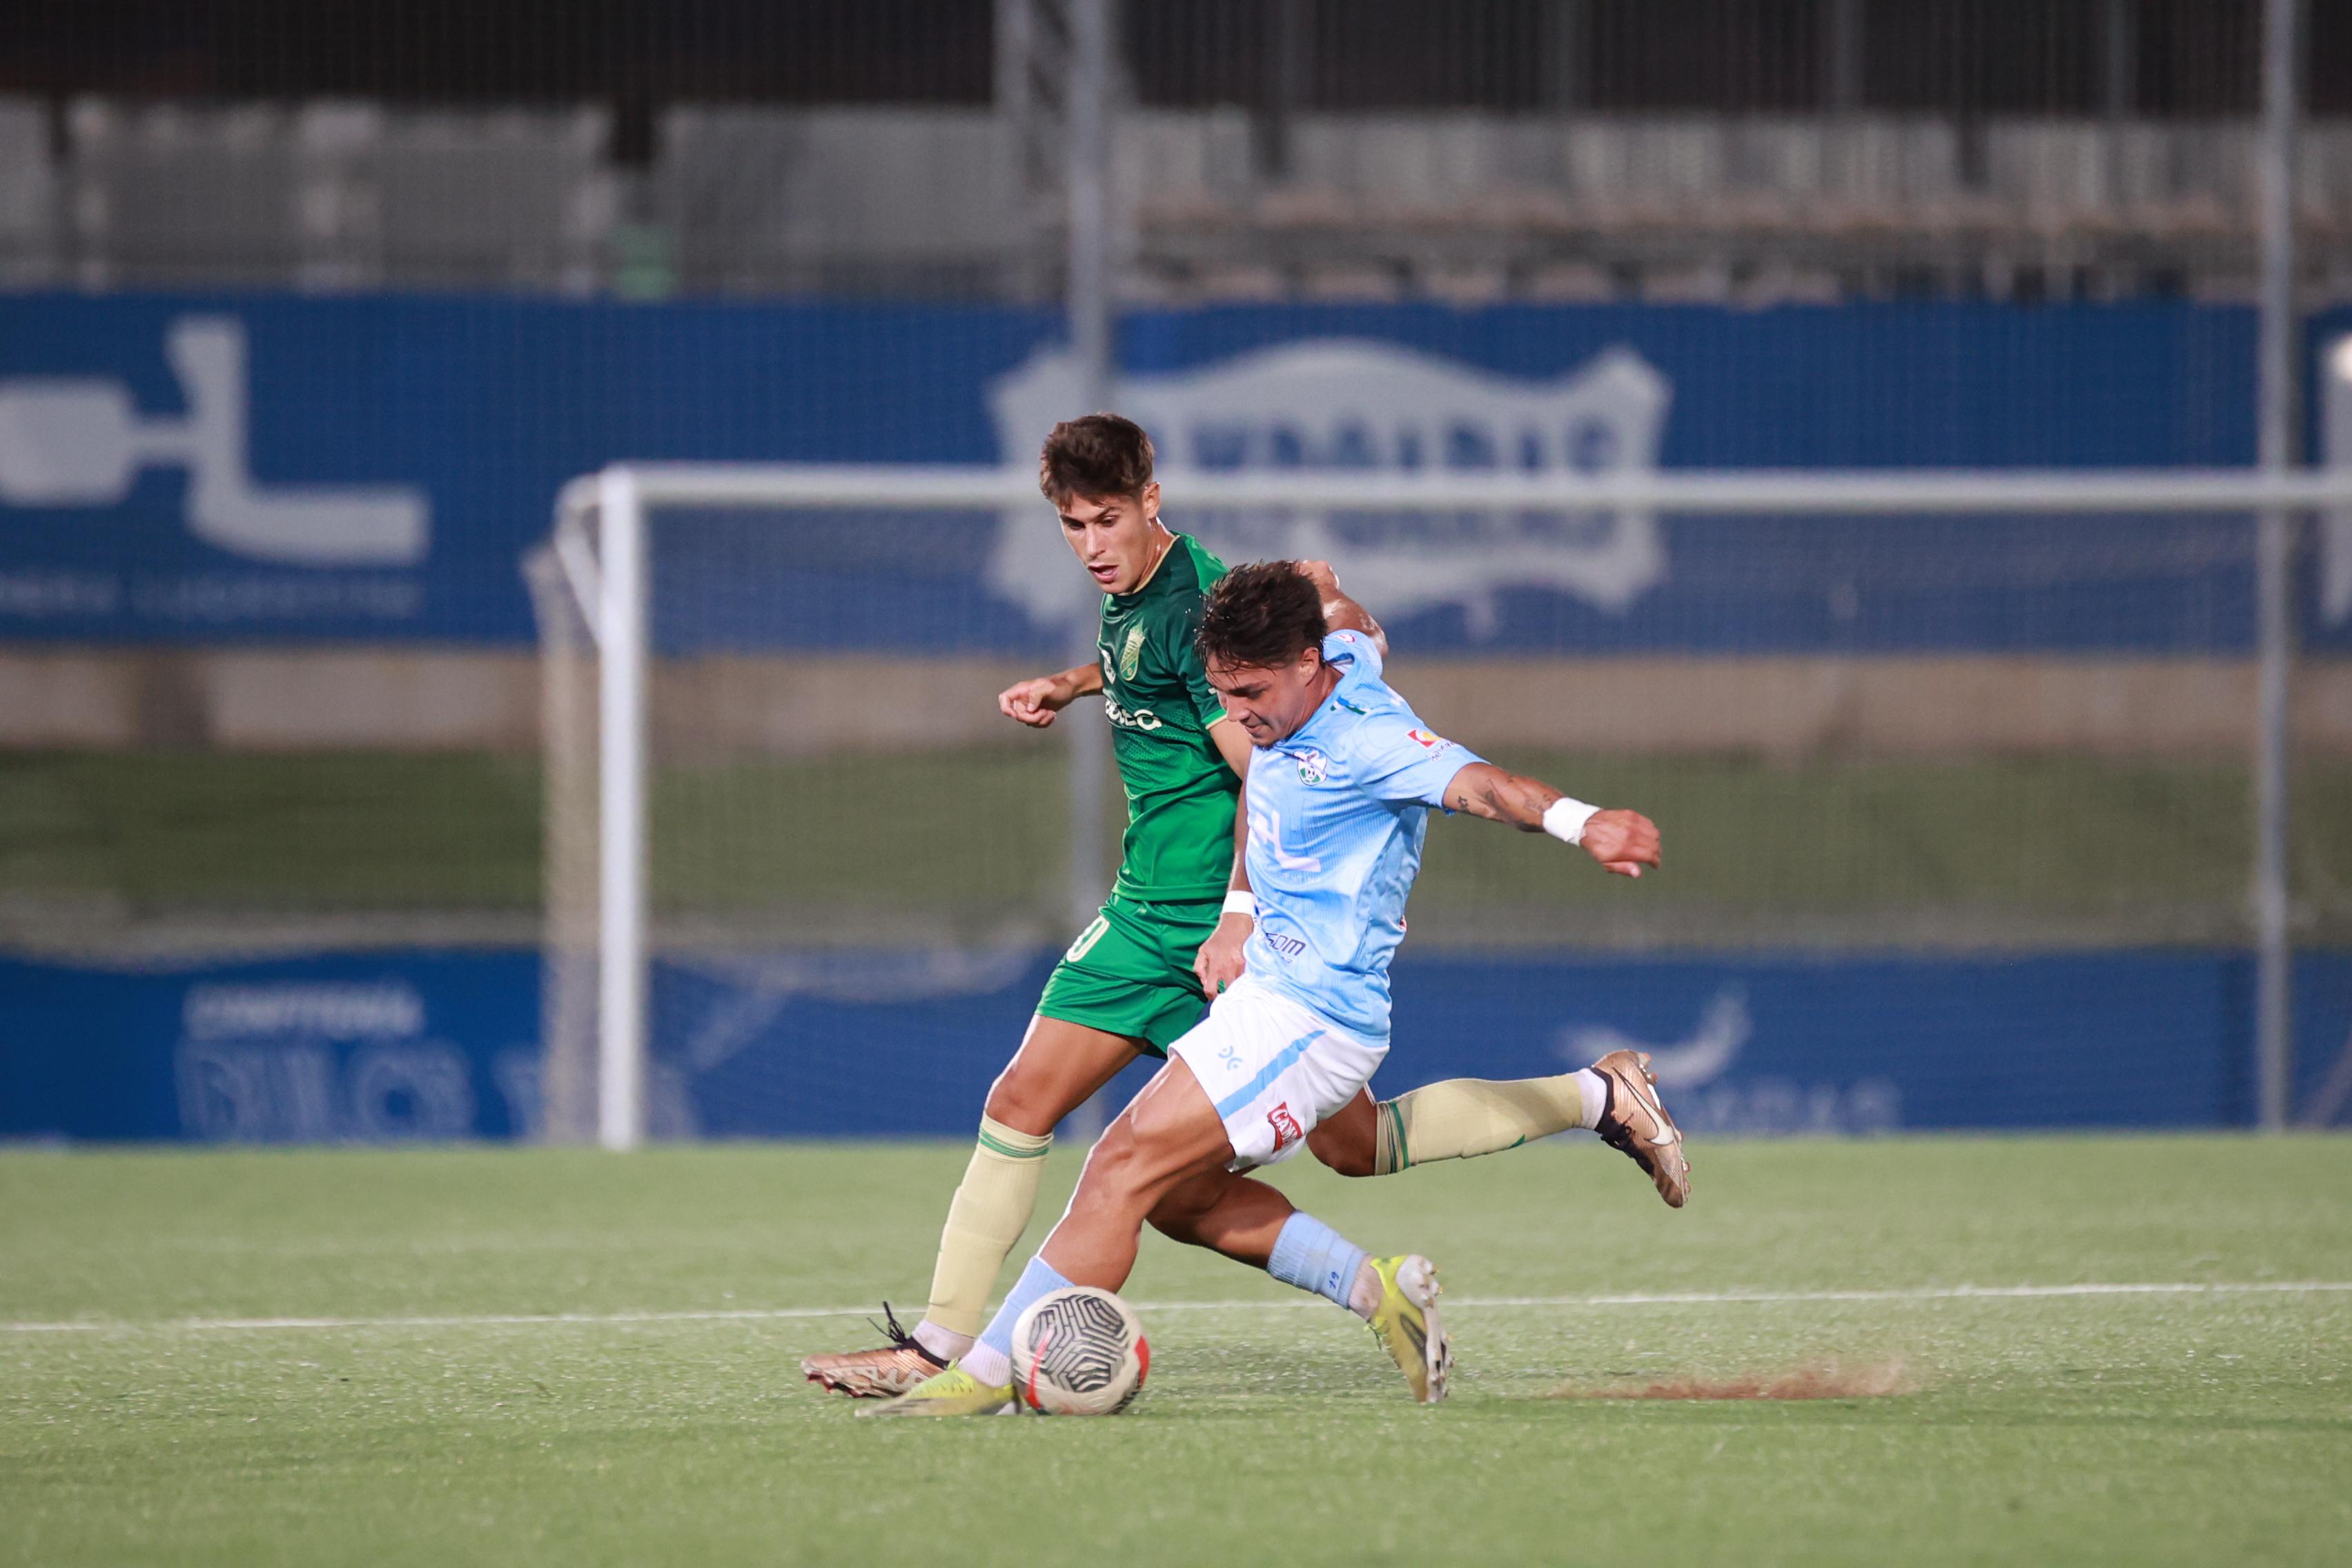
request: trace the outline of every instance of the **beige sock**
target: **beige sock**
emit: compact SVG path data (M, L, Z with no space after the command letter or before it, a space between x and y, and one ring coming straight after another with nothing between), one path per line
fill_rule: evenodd
M940 1242L926 1318L927 1322L965 1338L976 1337L985 1324L988 1299L1006 1258L1018 1243L1032 1215L1053 1136L1023 1133L983 1117L975 1151L952 1201Z
M1587 1123L1577 1074L1517 1080L1452 1079L1428 1085L1377 1105L1376 1173L1389 1173L1441 1160L1474 1157L1506 1150Z

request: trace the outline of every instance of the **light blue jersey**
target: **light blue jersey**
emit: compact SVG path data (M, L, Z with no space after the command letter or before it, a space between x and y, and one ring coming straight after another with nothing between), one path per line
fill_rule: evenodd
M1442 805L1444 788L1461 768L1482 759L1426 730L1404 700L1381 681L1382 659L1369 637L1339 631L1323 642L1323 658L1340 672L1340 682L1305 725L1281 743L1253 752L1247 780L1247 871L1257 902L1256 927L1244 952L1247 973L1368 1042L1386 1044L1390 1024L1389 964L1404 931L1404 906L1419 868L1429 806Z

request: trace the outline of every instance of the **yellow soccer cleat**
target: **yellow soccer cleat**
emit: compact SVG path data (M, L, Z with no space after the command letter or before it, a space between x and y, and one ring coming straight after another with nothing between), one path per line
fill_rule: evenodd
M1013 1406L1013 1390L1010 1384L993 1385L982 1383L958 1364L939 1372L904 1394L884 1403L862 1406L855 1413L859 1416L947 1416L994 1415Z
M1383 1288L1382 1300L1370 1323L1373 1333L1405 1374L1416 1402L1431 1405L1445 1399L1452 1362L1450 1344L1435 1305L1441 1291L1434 1265L1420 1255L1371 1260Z

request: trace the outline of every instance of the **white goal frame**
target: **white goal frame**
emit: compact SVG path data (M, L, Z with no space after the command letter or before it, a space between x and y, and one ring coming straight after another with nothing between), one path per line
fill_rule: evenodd
M2255 763L2258 824L2252 895L2258 949L2257 1103L2263 1126L2283 1126L2286 1115L2288 934L2284 853L2293 519L2310 510L2352 509L2352 470L2139 469L2050 470L1677 471L1599 477L1269 472L1171 475L1166 481L1174 506L1417 510L1425 509L1635 510L1672 515L2250 513L2260 517L2261 702ZM647 997L647 514L655 507L1012 510L1039 505L1034 472L1007 468L887 465L618 463L566 484L558 499L551 553L599 655L597 1139L608 1150L633 1150L645 1140L646 1016Z

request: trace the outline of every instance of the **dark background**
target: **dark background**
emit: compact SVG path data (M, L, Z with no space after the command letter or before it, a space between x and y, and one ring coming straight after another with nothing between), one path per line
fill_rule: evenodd
M1121 25L1136 91L1149 104L1281 103L1291 109L1438 108L1773 110L1842 107L1899 111L2083 113L2105 109L2162 117L2252 113L2259 76L2261 0L1126 0ZM33 0L0 13L0 91L220 98L351 96L424 101L607 100L620 110L617 153L632 161L648 154L653 112L671 100L984 102L992 97L994 11L988 0ZM2322 0L2307 7L2307 105L2316 114L2352 112L2352 6ZM1860 21L1853 102L1838 104L1832 17L1843 2ZM2121 71L2110 71L2109 32L2121 22Z

